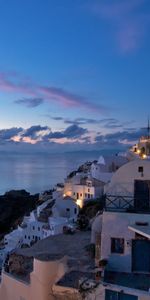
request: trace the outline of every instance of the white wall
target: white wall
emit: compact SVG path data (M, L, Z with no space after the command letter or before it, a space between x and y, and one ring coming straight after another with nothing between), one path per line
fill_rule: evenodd
M107 185L105 190L106 194L119 195L131 195L131 197L134 193L134 180L150 180L150 161L146 160L137 159L124 165L117 170L112 177L111 182ZM142 175L138 170L139 166L143 166L144 171L143 173L143 177Z
M64 197L64 198L59 199L61 200L56 200L53 210L57 212L58 212L60 217L67 218L71 220L71 218L74 222L75 221L77 220L77 216L79 211L78 206L75 201L68 197ZM55 215L54 216L55 218Z
M108 259L109 263L109 269L113 271L127 272L131 272L131 242L135 237L135 233L127 228L130 225L135 225L135 222L148 222L150 225L150 215L148 214L138 214L126 213L108 212L104 212L103 215L102 224L101 247L101 257L104 258ZM111 238L124 238L125 245L124 252L125 253L121 254L111 253Z

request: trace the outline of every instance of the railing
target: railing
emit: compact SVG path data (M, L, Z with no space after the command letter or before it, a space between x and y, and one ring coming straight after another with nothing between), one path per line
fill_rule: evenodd
M114 195L106 195L105 206L106 210L120 210L118 209L122 210L133 209L134 207L134 197L132 196Z

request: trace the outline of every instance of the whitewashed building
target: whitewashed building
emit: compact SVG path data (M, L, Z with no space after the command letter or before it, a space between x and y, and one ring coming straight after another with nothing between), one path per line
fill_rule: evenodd
M92 241L94 241L95 235L99 235L100 244L97 244L97 240L95 238L95 246L100 246L99 257L99 261L106 260L108 261L105 271L104 280L104 288L100 287L102 298L100 299L111 300L139 300L150 299L150 161L138 159L128 163L118 169L107 186L106 189L106 206L101 219L97 219L97 223L93 223L92 232ZM99 223L99 231L97 225Z
M117 170L123 165L128 162L128 159L125 157L118 155L114 155L112 156L100 156L98 161L97 162L93 162L91 166L91 170L90 172L92 177L105 183L109 182L111 180L113 173Z
M21 225L16 229L11 232L4 237L4 246L0 250L0 260L4 260L7 254L24 245L29 246L35 243L39 240L41 240L49 236L58 234L63 233L64 226L74 223L77 219L79 208L75 201L69 197L64 197L60 196L54 200L50 199L46 201L38 207L27 216L25 216Z
M85 200L92 200L100 197L103 195L104 185L105 184L104 182L91 177L91 175L80 174L76 174L75 176L66 179L64 187L64 196L66 195L72 197L81 208L83 207Z

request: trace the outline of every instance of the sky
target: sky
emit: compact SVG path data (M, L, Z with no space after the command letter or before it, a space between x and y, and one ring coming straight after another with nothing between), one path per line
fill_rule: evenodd
M15 151L46 151L50 152L109 149L123 149L136 142L140 135L146 133L142 128L146 126L150 111L149 110L150 90L149 86L150 70L150 61L149 57L150 49L150 0L144 0L20 0L0 0L0 110L1 114L0 123L0 150Z

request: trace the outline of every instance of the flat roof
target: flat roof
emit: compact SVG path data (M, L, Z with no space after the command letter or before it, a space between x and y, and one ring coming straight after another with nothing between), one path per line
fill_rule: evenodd
M104 282L116 285L127 287L129 288L136 289L144 291L149 291L150 283L150 278L149 274L139 273L129 273L121 272L109 271L105 271Z
M137 233L143 236L148 238L149 240L150 238L150 226L148 225L143 226L145 225L141 226L143 225L135 225L137 224L128 226L128 229Z
M49 237L39 241L31 247L29 248L16 249L15 253L20 255L33 257L37 259L45 261L48 260L55 260L60 259L65 256L69 256L69 257L82 261L80 260L87 262L87 260L90 264L90 258L85 248L86 246L90 244L90 238L91 232L89 231L80 231L73 234L74 235L66 234L61 234L53 236L49 236Z
M88 280L90 279L95 280L95 275L94 273L86 272L76 271L72 271L67 273L56 283L56 285L68 287L73 288L79 289L79 280L82 278L86 279L84 280Z

